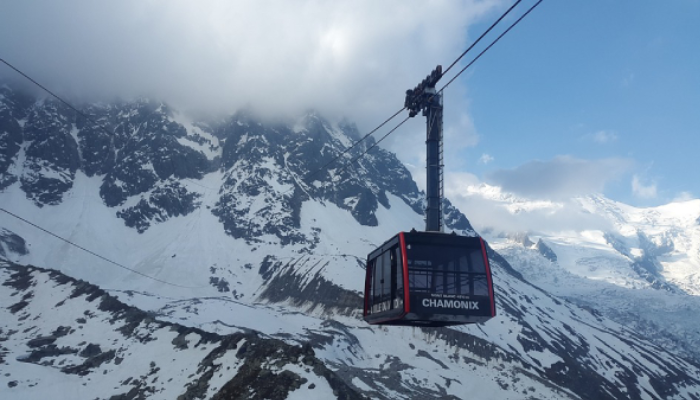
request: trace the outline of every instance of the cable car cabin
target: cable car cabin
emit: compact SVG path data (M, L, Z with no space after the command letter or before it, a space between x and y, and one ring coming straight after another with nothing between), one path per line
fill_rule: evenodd
M483 322L495 316L495 306L491 274L484 243L480 237L467 237L437 232L419 232L414 231L400 233L368 255L366 271L364 306L364 318L369 324L433 327Z

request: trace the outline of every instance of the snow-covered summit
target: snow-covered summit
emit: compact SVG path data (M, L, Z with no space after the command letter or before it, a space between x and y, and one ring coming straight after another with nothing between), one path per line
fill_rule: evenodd
M550 292L584 305L592 307L621 322L633 325L661 339L668 346L700 356L696 349L700 341L698 319L688 317L700 302L700 200L680 201L657 207L638 208L608 199L599 194L558 201L531 200L503 192L500 188L484 184L465 188L472 201L488 204L493 220L475 220L475 226L503 256L529 280Z

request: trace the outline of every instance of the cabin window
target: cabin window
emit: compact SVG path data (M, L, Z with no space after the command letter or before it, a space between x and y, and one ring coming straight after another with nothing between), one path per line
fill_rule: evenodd
M373 261L374 267L372 270L372 303L377 304L381 302L382 290L383 265L382 261L382 257L380 256Z
M403 292L404 284L400 249L397 245L384 252L368 263L368 271L369 285L368 292L370 313L374 313L403 307Z
M486 268L481 249L474 249L445 246L431 246L413 243L407 246L409 277L409 288L412 293L427 293L469 295L484 296L488 295L488 282L486 276Z

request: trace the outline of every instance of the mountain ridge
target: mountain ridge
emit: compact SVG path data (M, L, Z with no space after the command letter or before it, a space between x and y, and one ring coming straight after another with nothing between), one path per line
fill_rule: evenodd
M381 149L372 150L353 167L331 166L310 183L300 180L341 153L358 135L346 122L345 130L313 114L288 124L265 124L242 112L219 124L181 123L185 118L154 103L104 106L102 117L118 128L114 136L74 125L70 116L36 110L34 119L17 119L23 113L4 101L0 107L0 125L34 129L31 141L0 130L3 191L0 196L3 206L74 242L157 280L148 279L113 266L11 218L2 218L5 258L14 263L54 266L63 273L93 283L130 306L138 307L160 320L223 335L250 331L294 345L310 344L317 358L354 391L373 398L536 398L700 398L700 368L695 361L669 351L596 311L556 297L528 282L530 270L503 257L495 239L489 252L496 284L497 318L485 324L437 330L367 326L359 317L364 275L362 260L371 249L399 231L423 227L422 197L406 168L392 154ZM56 327L39 326L5 340L13 346L1 367L12 365L11 374L24 374L18 355ZM445 202L446 226L460 234L476 234L466 217L449 202ZM2 286L6 299L26 296L27 307L38 307L24 321L34 320L44 309L28 293ZM74 171L61 158L73 152L65 142L76 138L82 165ZM35 146L44 152L29 151L43 135L50 135L54 128L60 132L58 144ZM104 156L115 163L96 164L89 174L85 165ZM56 286L41 278L33 294ZM33 391L28 383L11 388L25 394ZM308 388L279 398L314 394ZM367 148L362 146L341 159L345 162ZM23 239L27 253L11 250L23 248L17 238ZM49 382L55 371L36 381ZM6 309L7 321L19 318ZM77 340L69 335L60 340ZM556 254L557 248L545 240Z
M499 217L503 220L504 211L510 213L514 226L522 226L518 219L540 221L536 228L528 232L508 232L506 222L499 225L506 228L478 226L486 238L510 263L517 265L527 280L554 294L568 299L585 307L591 307L624 324L629 324L656 337L659 342L698 360L698 325L695 319L687 317L699 306L697 276L700 266L700 230L694 220L700 215L700 200L692 200L673 203L657 207L637 208L607 199L599 195L592 195L568 201L549 202L499 195L498 190L484 185L467 189L472 196L488 198L494 201L492 208L501 210ZM560 216L574 220L584 228L563 230L560 223L546 223ZM544 243L549 250L543 255L538 243Z

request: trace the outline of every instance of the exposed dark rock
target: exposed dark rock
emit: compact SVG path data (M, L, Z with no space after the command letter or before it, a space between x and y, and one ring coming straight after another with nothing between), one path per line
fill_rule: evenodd
M26 118L26 114L31 100L25 96L6 87L0 87L0 95L5 106L0 105L0 190L16 182L17 177L7 173L9 168L19 153L24 137L22 127L18 121Z
M30 109L24 129L24 138L29 144L25 151L24 169L20 180L22 189L31 200L38 206L59 204L62 200L63 194L72 187L76 172L80 166L80 157L77 144L72 135L72 119L69 115L69 109L63 104L56 101L45 100L37 103Z
M464 214L459 210L446 198L444 198L442 204L443 211L443 215L445 227L451 230L462 231L468 234L475 233L473 228L468 220Z
M82 158L82 168L86 175L90 176L99 175L104 175L113 169L116 157L116 149L113 136L110 132L115 120L114 111L114 107L109 106L103 107L88 106L82 112L90 117L90 121L80 115L76 116L75 125L78 130L77 135Z
M261 275L269 280L259 298L273 302L281 302L289 300L297 306L307 305L311 311L317 307L347 315L359 309L362 302L361 294L344 289L333 283L328 281L319 274L312 277L304 276L294 272L308 263L318 263L323 262L311 256L292 260L285 264L280 262L272 263L269 259L261 265Z
M380 148L374 148L354 163L349 163L375 143L370 137L342 156L350 144L361 137L355 125L345 120L334 126L312 111L300 121L264 121L249 110L243 110L221 123L197 123L196 127L219 139L217 143L173 121L173 111L165 104L146 100L80 107L82 115L56 101L17 100L22 96L5 87L0 116L0 188L20 179L22 189L38 206L59 204L71 186L79 169L89 176L103 176L99 194L107 206L118 207L134 196L142 197L136 204L115 212L128 226L143 232L155 223L191 213L199 207L198 196L175 181L185 179L198 180L207 172L218 170L225 173L224 183L219 187L219 199L211 211L220 221L229 235L255 244L264 235L275 235L282 245L303 244L310 250L315 247L318 238L302 233L300 220L302 205L311 196L349 211L361 225L377 226L376 210L379 206L390 207L389 194L397 196L418 212L422 212L423 197L407 170L394 155ZM445 220L450 229L469 231L471 227L464 216L446 201ZM8 172L23 144L27 144L21 176ZM221 155L209 160L203 152L182 143L188 142L218 150L220 146Z
M211 286L216 287L218 291L222 293L226 293L230 291L230 287L229 284L226 279L212 276L209 281Z
M61 371L68 374L76 374L82 376L89 374L93 369L97 368L103 364L112 360L115 358L116 352L115 350L110 350L106 352L100 352L88 357L82 364L69 366L62 368ZM79 354L83 356L84 351ZM99 347L97 350L99 351Z
M99 345L98 344L94 344L90 343L78 354L82 357L88 358L89 357L93 357L102 353L102 351Z
M289 392L300 388L307 380L292 372L287 370L278 373L273 370L287 364L293 364L311 366L316 375L324 377L332 388L336 398L343 400L366 399L349 386L317 359L311 346L290 346L281 341L271 340L246 341L246 345L239 348L237 355L246 361L239 369L237 373L212 399L217 400L262 399L281 400L286 399Z
M351 213L362 225L371 226L378 226L378 221L375 215L378 205L377 197L368 189L359 190L357 197L357 201L352 209Z
M0 257L5 258L9 257L11 252L18 255L25 255L29 253L26 244L25 240L21 237L6 229L0 227Z
M57 338L52 336L47 336L49 337L39 337L31 340L27 342L27 346L31 348L36 348L41 347L48 346L52 344L56 341Z
M137 205L133 206L117 212L118 217L124 219L127 226L136 228L140 234L150 227L152 221L159 222L163 222L171 218L188 214L194 211L198 205L196 201L201 195L188 192L179 182L170 182L153 190L147 200L142 198Z
M39 364L43 358L51 358L62 355L73 354L77 354L78 350L73 348L64 346L60 347L54 344L43 345L32 350L28 356L18 360L29 363Z
M9 279L2 283L3 286L11 287L19 292L27 291L31 287L33 286L34 282L28 268L23 269L14 269Z
M57 338L65 336L73 332L75 330L68 326L59 326L57 329L52 332L52 336Z
M157 340L148 333L160 330L175 331L178 335L172 340L173 350L201 346L211 346L212 350L199 363L200 375L187 385L187 389L178 399L200 399L208 392L210 381L216 373L222 373L220 362L215 361L233 350L242 363L239 368L231 371L231 379L215 394L214 399L285 399L287 394L302 387L309 379L284 369L286 365L304 366L308 373L312 373L326 380L338 399L365 399L329 369L316 357L310 343L294 346L279 340L264 338L253 332L222 336L197 329L155 320L147 313L124 304L95 286L66 276L56 271L10 264L7 268L12 271L12 275L3 285L15 288L21 292L32 287L36 278L43 274L51 277L56 283L74 287L68 298L82 297L89 302L98 302L99 311L111 314L110 321L125 338L143 340ZM88 343L81 349L59 345L58 339L70 334L70 327L58 326L52 336L38 337L28 342L31 352L20 361L42 365L53 365L60 356L71 355L84 358L82 363L61 367L63 373L87 376L104 364L113 362L117 365L123 362L124 348L105 348L105 344ZM158 381L160 368L155 362L151 362L150 370L146 375L125 380L122 384L125 392L110 397L114 399L146 399L156 395L153 383ZM198 341L191 341L194 336Z
M416 354L417 357L421 357L426 358L432 361L443 369L448 369L450 368L441 361L432 356L427 352L422 350L419 350Z
M538 251L541 255L547 259L552 262L556 262L557 261L557 257L555 252L540 238L537 243L536 247Z

